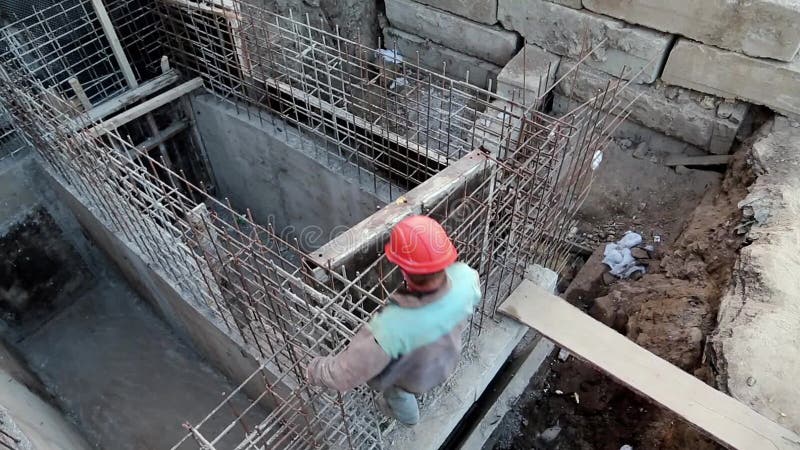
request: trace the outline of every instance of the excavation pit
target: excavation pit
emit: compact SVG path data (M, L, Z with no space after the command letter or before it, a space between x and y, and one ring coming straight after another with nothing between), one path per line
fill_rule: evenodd
M174 421L175 414L193 421L200 420L235 388L225 376L181 337L180 333L165 322L164 318L125 281L112 262L90 241L75 218L50 187L51 180L29 156L17 161L4 161L0 174L0 183L15 185L14 193L5 192L0 201L15 208L3 210L1 248L5 251L3 280L13 285L3 287L0 303L2 310L2 374L12 380L2 395L4 404L33 444L42 447L44 440L50 439L72 448L169 448L185 433ZM64 413L61 424L48 423L49 430L29 427L50 414L52 406ZM255 425L267 415L261 407L252 407L245 416ZM252 403L242 394L231 398L231 406L244 410ZM221 417L212 427L221 430L237 415L228 409L229 418ZM244 435L240 427L232 432L228 442L232 445ZM16 406L14 398L30 398L26 407Z
M1 70L3 105L16 120L18 131L30 140L58 196L97 247L175 335L238 387L198 420L190 408L172 423L187 423L174 448L207 448L237 440L243 448L347 448L436 447L442 444L521 339L526 328L495 313L498 306L538 265L558 269L567 263L568 235L596 168L592 162L608 143L609 135L595 132L601 124L613 129L598 101L612 100L621 86L614 86L562 119L544 111L550 100L544 91L529 107L313 27L311 23L234 2L207 3L163 0L137 17L146 33L161 36L159 51L143 51L130 36L117 37L118 25L105 20L100 1L84 12L87 20L65 17L92 28L104 59L121 68L111 79L81 70L84 63L62 57L63 72L84 74L78 79L41 80L22 63ZM464 335L466 355L452 380L423 398L424 424L407 431L380 414L371 391L363 386L343 394L308 383L303 373L311 358L340 352L402 285L400 273L382 254L388 231L404 217L426 213L442 223L458 247L461 260L479 271L484 296ZM108 305L91 290L59 318L104 317ZM79 342L87 338L54 321L53 334L29 349L43 351L65 333ZM114 327L134 332L150 319L128 309L130 320ZM127 299L129 293L100 278L99 287ZM93 87L81 96L81 84Z

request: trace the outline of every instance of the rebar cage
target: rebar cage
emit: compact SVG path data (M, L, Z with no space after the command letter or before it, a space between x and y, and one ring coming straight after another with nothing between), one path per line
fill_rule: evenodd
M107 228L133 249L184 297L260 361L260 367L203 420L186 426L187 434L174 448L380 448L393 423L379 414L366 387L340 394L306 383L303 370L312 357L339 352L401 284L397 270L377 251L357 272L318 264L294 240L286 239L271 223L257 224L249 210L235 211L228 202L217 200L203 183L150 146L144 148L122 127L108 128L106 121L86 122L87 112L131 90L111 56L113 49L91 4L77 0L17 21L3 30L0 47L6 52L0 72L0 104L7 110L16 130L33 145L49 172L76 195ZM542 77L532 106L499 97L488 90L427 70L392 48L371 49L292 17L284 17L236 0L159 0L154 3L117 0L107 2L108 10L138 11L117 16L115 26L125 53L139 55L133 65L138 81L156 76L162 55L187 78L199 77L208 91L246 114L290 124L295 132L315 137L319 153L372 178L375 186L397 186L396 198L478 148L481 168L453 194L423 209L444 224L466 262L480 271L484 298L467 331L467 346L495 316L496 307L520 283L525 268L535 263L557 270L565 263L568 234L612 130L625 118L630 105L616 99L623 82L610 83L606 90L558 119L544 113L553 84L551 70ZM59 15L74 29L84 27L89 41L74 41L81 59L50 55L60 37L41 30ZM246 392L249 406L231 413L230 400ZM228 416L224 427L212 427L211 417ZM149 130L142 117L139 129Z

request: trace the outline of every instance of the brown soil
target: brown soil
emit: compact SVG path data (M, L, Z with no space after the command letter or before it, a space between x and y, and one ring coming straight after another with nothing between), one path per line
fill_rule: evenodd
M713 380L713 369L702 359L706 338L715 328L720 298L730 279L733 266L745 238L736 232L741 218L737 203L745 197L753 176L746 163L747 152L744 148L735 157L721 184L709 190L689 217L683 230L673 242L658 249L647 274L639 280L619 282L598 289L600 297L583 299L581 306L590 306L591 314L647 349L707 382ZM671 413L656 406L614 382L588 365L571 357L565 362L555 361L542 389L531 390L521 399L516 437L499 440L497 447L517 449L618 449L626 443L636 449L711 449L719 447ZM560 431L554 439L554 426L560 427Z

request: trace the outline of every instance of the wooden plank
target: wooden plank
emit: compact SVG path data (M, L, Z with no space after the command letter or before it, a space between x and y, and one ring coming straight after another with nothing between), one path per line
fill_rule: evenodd
M91 125L100 120L123 109L168 87L176 82L179 78L178 73L171 69L170 71L151 80L110 100L101 103L75 119L73 129L76 130Z
M138 87L138 82L135 77L127 57L120 43L114 27L107 13L106 9L102 0L91 0L96 13L102 27L105 35L110 45L115 58L117 61L130 88L134 88Z
M73 90L84 109L84 111L88 111L92 109L92 104L81 84L78 79L73 77L68 80L68 82Z
M162 144L167 140L177 135L188 127L188 122L183 120L179 120L162 130L160 130L157 136L151 137L135 147L137 153L144 153Z
M686 166L724 165L728 164L731 157L730 155L715 155L689 156L677 155L666 158L664 165L669 166L677 166L681 165Z
M195 78L165 92L119 114L95 126L88 130L89 136L98 137L131 121L143 116L160 107L185 95L194 90L203 86L203 82L201 78Z
M410 191L396 201L387 205L382 209L371 215L321 247L309 256L319 267L330 267L335 270L360 254L368 254L369 249L376 249L378 244L385 238L388 230L404 218L414 214L421 214L424 206L430 207L462 187L468 182L480 176L484 171L489 172L495 163L479 150L474 150Z
M715 389L646 350L612 329L593 319L562 299L551 294L528 280L524 280L498 310L528 325L577 356L607 373L618 381L672 411L706 432L719 443L729 448L746 450L785 449L800 450L800 436L757 413L733 398Z

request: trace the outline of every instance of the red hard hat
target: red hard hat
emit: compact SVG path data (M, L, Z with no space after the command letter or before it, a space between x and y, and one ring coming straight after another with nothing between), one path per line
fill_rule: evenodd
M443 270L456 261L458 254L456 249L443 228L438 222L426 216L412 216L402 220L391 231L390 240L385 247L385 252L388 260L397 265L406 273L414 275L431 274Z

